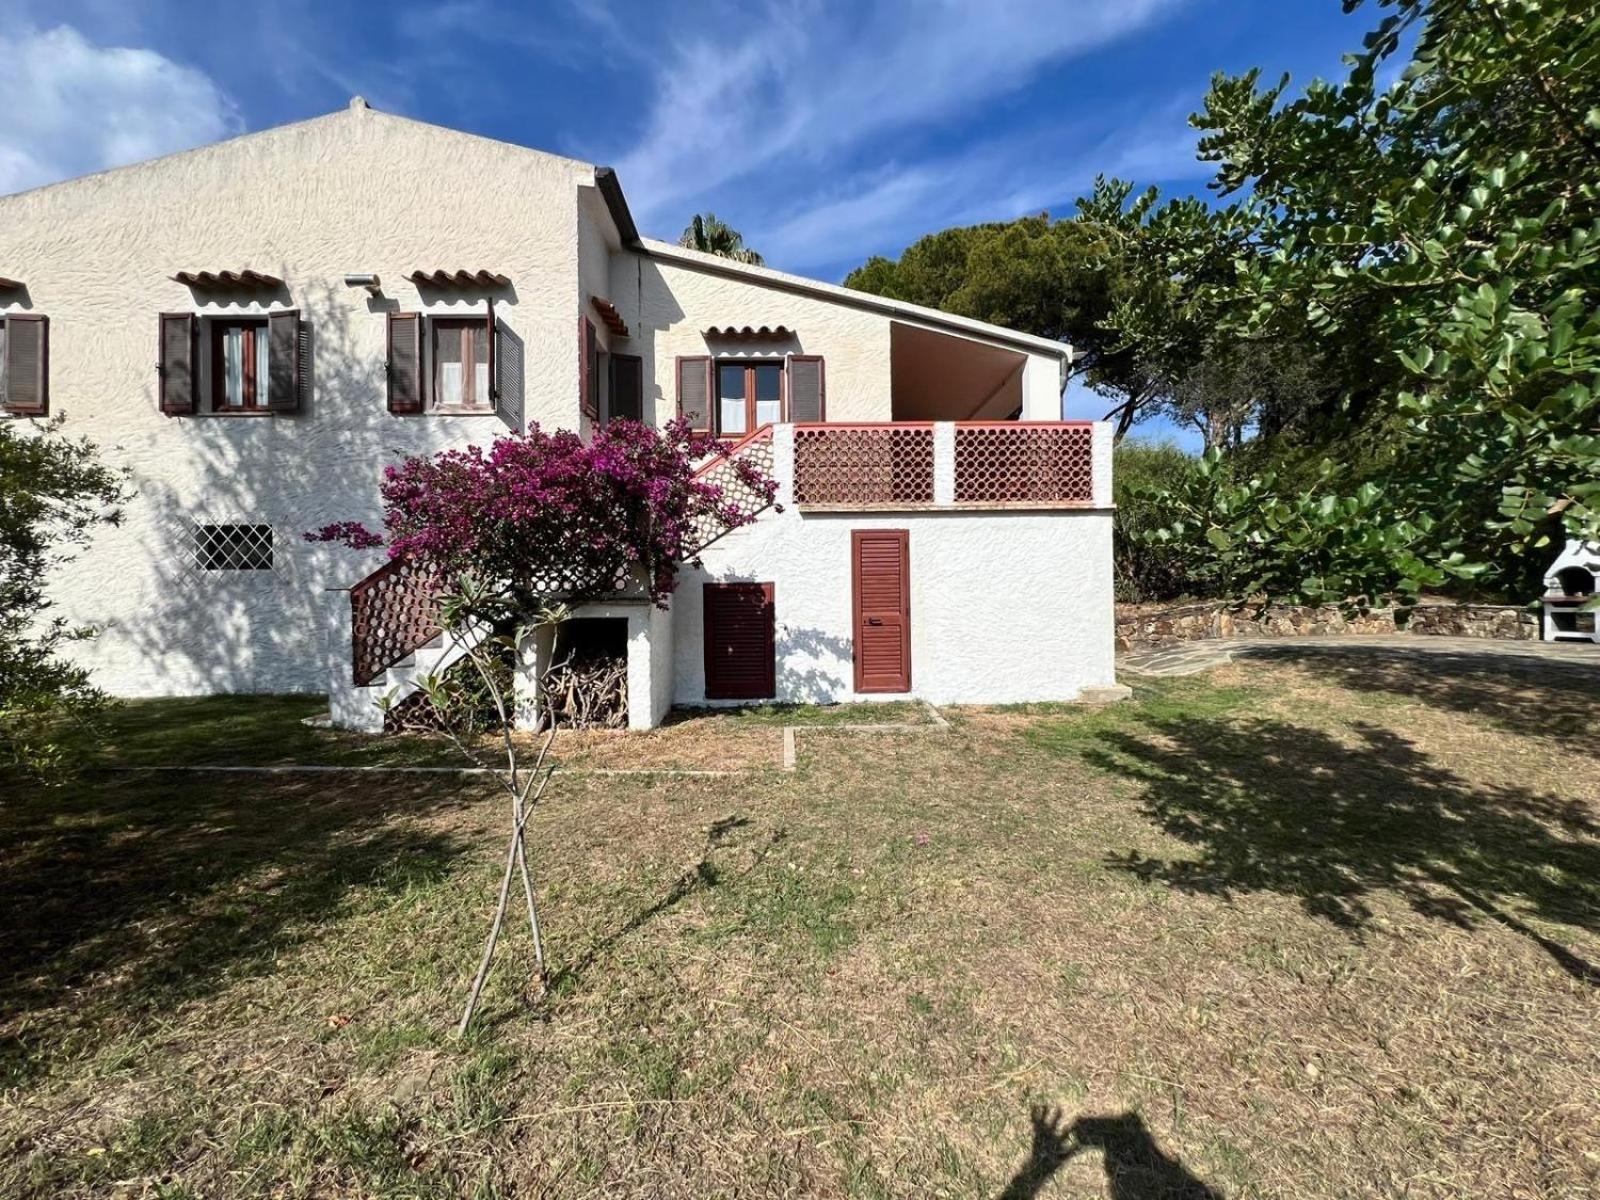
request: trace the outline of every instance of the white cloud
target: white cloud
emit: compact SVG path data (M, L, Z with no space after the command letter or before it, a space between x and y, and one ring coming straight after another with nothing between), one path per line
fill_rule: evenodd
M727 18L708 23L712 33L679 37L662 56L656 95L641 139L617 164L643 224L650 227L683 215L690 201L738 181L759 178L765 193L791 197L821 168L892 135L940 127L1026 87L1039 72L1141 27L1183 0L1083 0L1068 7L1045 0L991 0L980 5L954 2L822 8L816 4L773 1L751 15L748 27L730 29ZM904 196L912 185L889 181L882 185Z
M93 46L71 25L45 30L0 30L0 61L9 64L0 81L0 193L11 192L200 145L240 131L242 123L233 102L204 73L143 48Z

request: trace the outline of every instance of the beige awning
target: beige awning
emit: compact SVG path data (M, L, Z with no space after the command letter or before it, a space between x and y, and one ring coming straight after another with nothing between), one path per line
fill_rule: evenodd
M454 270L438 269L429 270L417 269L408 274L408 278L417 284L442 288L481 289L509 286L511 280L502 274L482 269L474 270L458 269Z
M171 277L176 281L192 287L205 288L232 287L280 287L283 282L281 278L251 269L245 269L240 271L226 270L218 272L208 271L180 271Z

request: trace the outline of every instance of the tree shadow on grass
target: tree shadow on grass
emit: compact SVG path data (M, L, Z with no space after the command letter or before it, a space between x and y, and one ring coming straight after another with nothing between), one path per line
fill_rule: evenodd
M1147 725L1148 733L1107 732L1085 756L1104 769L1144 783L1144 809L1164 831L1198 849L1197 857L1165 860L1130 853L1110 859L1120 869L1181 888L1224 896L1264 889L1298 897L1308 912L1357 933L1374 917L1368 900L1380 891L1400 896L1420 914L1468 929L1492 921L1533 940L1573 977L1600 986L1600 973L1593 964L1529 926L1524 915L1593 932L1600 930L1600 826L1585 805L1519 787L1475 784L1447 770L1390 730L1368 724L1353 725L1354 745L1342 743L1324 732L1275 720L1160 719Z
M1111 1116L1083 1116L1068 1124L1057 1110L1036 1105L1030 1113L1033 1135L1029 1158L1001 1193L999 1200L1032 1200L1061 1167L1078 1154L1095 1148L1102 1152L1108 1195L1113 1200L1223 1200L1223 1194L1210 1186L1161 1149L1139 1115L1131 1111Z
M731 815L713 822L708 828L698 861L684 869L659 899L637 911L620 926L599 938L574 960L558 967L551 975L550 990L555 995L567 995L578 988L589 969L624 940L660 916L674 909L691 896L717 887L725 880L725 870L712 861L718 850L726 848L753 823L745 816ZM786 830L779 828L768 832L764 839L746 848L748 861L736 874L740 877L748 875L763 863L767 856L787 835Z
M52 1036L47 1026L28 1020L30 1013L68 1003L85 1021L108 1017L127 1027L267 967L285 949L310 938L343 910L356 888L396 892L441 878L471 843L410 820L480 798L482 784L388 776L284 779L255 776L189 776L162 774L91 778L0 805L0 1009L21 1032L0 1039L0 1077L30 1074L36 1049Z

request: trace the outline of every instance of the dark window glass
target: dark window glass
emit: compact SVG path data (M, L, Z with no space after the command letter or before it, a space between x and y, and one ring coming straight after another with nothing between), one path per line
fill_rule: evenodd
M196 528L196 565L203 570L271 570L273 566L273 532L271 524L198 524Z

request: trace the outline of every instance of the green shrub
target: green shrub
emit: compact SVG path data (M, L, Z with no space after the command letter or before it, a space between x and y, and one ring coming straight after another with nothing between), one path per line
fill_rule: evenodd
M1205 594L1206 584L1194 574L1198 566L1181 546L1150 544L1144 536L1170 523L1171 515L1149 493L1181 491L1196 473L1196 459L1172 443L1128 440L1116 447L1114 458L1114 572L1116 599L1121 602L1151 602Z

